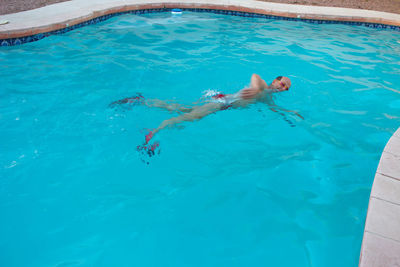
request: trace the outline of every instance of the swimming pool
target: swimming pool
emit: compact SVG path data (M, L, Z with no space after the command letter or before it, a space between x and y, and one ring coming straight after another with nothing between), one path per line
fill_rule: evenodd
M0 226L0 261L6 266L74 265L79 266L251 266L355 266L358 260L370 188L382 149L400 122L399 33L344 25L317 25L300 22L235 17L213 14L185 12L180 18L164 13L118 16L104 22L20 46L1 48L0 147L0 211L3 216ZM232 94L247 85L252 73L258 73L269 82L279 74L292 78L292 90L275 95L276 105L299 112L306 120L272 112L264 105L256 104L247 109L222 111L194 123L183 124L184 129L167 129L155 137L161 144L161 154L144 160L135 147L144 141L144 134L174 113L142 106L113 109L107 106L113 101L140 93L147 98L167 99L187 104L197 101L204 90L213 89Z

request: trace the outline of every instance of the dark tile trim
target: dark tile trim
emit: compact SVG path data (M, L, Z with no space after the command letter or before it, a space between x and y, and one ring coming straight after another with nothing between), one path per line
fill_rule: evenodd
M301 21L316 24L342 24L369 27L369 28L386 29L400 31L400 26L396 26L383 24L363 22L347 21L324 20L316 19L293 18L273 15L269 15L246 12L214 9L194 8L181 8L183 11L202 12L244 17L259 18L293 21ZM173 8L156 8L154 9L145 9L119 12L102 16L71 26L57 30L23 37L6 39L0 39L0 46L11 46L18 45L39 40L51 35L62 34L81 27L101 22L118 15L125 14L141 14L165 12L170 12Z

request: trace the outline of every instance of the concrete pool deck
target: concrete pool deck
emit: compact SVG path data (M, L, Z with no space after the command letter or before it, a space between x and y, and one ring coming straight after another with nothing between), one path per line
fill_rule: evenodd
M379 266L400 266L400 127L388 142L382 154L376 173L370 196L367 218L365 224L364 234L360 258L360 267Z
M10 22L0 26L0 39L18 38L61 29L68 27L105 15L132 10L166 8L192 8L219 9L263 14L293 18L371 23L400 26L400 15L391 13L356 9L329 7L282 4L249 0L224 0L216 2L211 0L198 0L194 1L180 0L95 0L91 1L79 0L74 0L55 4L32 10L12 14L0 15L0 21ZM375 177L374 183L371 192L360 258L360 266L400 266L400 128L390 139L383 152Z

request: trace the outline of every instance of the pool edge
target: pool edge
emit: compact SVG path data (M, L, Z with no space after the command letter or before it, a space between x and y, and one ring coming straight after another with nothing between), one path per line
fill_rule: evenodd
M325 7L320 7L299 5L281 4L249 0L233 1L229 0L221 1L217 4L213 3L209 0L199 0L195 2L191 2L183 0L176 1L172 0L151 2L142 0L108 1L96 3L85 4L82 0L71 0L73 1L63 2L32 10L9 14L0 16L1 19L10 21L10 23L0 26L0 41L18 38L33 36L57 31L108 15L138 10L155 9L184 8L192 8L208 10L223 10L237 12L243 12L310 21L308 20L339 22L346 23L363 23L393 27L400 31L400 15L391 13L366 10L359 10L347 8ZM24 42L18 41L17 45ZM9 45L15 45L13 42Z
M368 208L359 260L359 267L380 266L398 266L400 263L400 128L391 136L381 155L380 161L378 165L370 195Z

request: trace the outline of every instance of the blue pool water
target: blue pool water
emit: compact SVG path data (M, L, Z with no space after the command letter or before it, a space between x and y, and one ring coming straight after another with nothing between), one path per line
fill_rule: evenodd
M0 266L341 266L357 266L370 190L380 155L388 139L400 124L400 33L343 25L317 25L300 22L244 18L213 14L184 12L179 18L167 13L118 16L104 22L24 45L0 48ZM143 143L147 130L157 127L161 121L176 115L164 110L142 106L109 108L111 102L140 93L148 99L155 98L189 104L199 99L204 90L213 89L232 94L247 85L252 73L258 73L269 82L278 75L290 76L293 87L287 92L276 94L274 100L278 106L299 112L305 119L270 111L265 104L255 104L247 109L221 111L194 123L185 123L179 128L162 130L154 139L160 143L160 154L149 158L137 152L136 147Z

